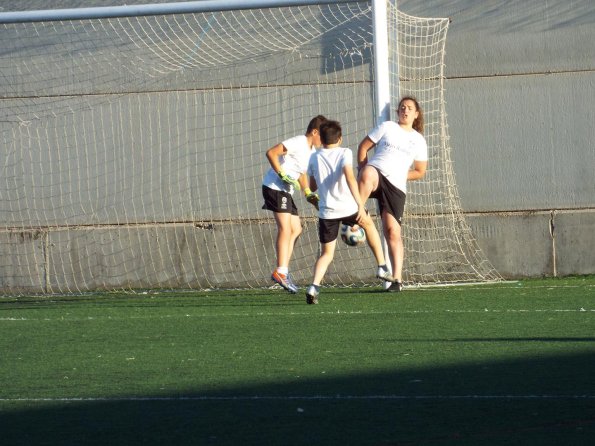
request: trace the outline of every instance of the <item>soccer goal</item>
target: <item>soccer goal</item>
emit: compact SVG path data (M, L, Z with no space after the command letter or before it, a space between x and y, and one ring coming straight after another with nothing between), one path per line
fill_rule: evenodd
M261 182L268 165L264 151L285 138L304 133L310 118L321 113L342 123L345 145L353 149L380 118L376 74L373 2L363 1L247 1L208 1L139 6L0 13L0 106L1 110L0 235L0 293L77 293L98 290L199 289L268 287L275 262L275 225L270 212L262 211ZM425 180L411 184L406 212L404 280L409 284L492 281L500 278L477 245L461 211L451 160L444 100L444 49L449 20L411 17L397 10L395 3L388 0L384 28L387 38L389 105L386 118L402 93L416 95L424 109L430 158ZM340 245L325 283L340 286L374 283L374 262L367 248ZM293 278L303 285L309 283L318 250L316 211L299 195L295 195L305 229L296 246L291 266Z

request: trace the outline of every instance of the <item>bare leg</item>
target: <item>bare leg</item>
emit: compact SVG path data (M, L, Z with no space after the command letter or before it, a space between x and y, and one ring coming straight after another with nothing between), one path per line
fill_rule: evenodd
M371 250L375 258L378 265L383 265L386 263L382 248L381 239L372 219L368 214L358 223L364 230L366 234L366 239Z
M367 201L371 194L379 188L379 174L376 168L369 166L365 166L360 173L358 181L358 187L360 195L363 201ZM368 238L370 246L378 262L381 257L385 260L380 264L386 264L389 271L392 270L392 274L393 278L396 278L394 265L388 245L384 245L380 239L378 242L382 256L382 257L378 254L375 237L372 234L372 239ZM386 239L385 224L383 218L383 229ZM388 288L388 282L385 282L385 288Z
M297 215L291 215L291 235L289 243L288 262L291 260L294 248L297 240L302 232L302 227L300 219Z
M316 262L314 270L314 278L312 283L317 286L320 285L328 268L331 263L333 259L336 246L336 240L328 243L321 244L321 254Z
M359 176L358 183L358 187L361 198L364 203L367 201L370 196L377 188L379 183L379 179L378 172L374 167L370 166L365 166L361 171Z
M301 223L299 217L288 213L275 213L274 214L278 229L276 242L277 258L277 267L288 267L296 241L302 231Z
M391 263L393 267L393 276L395 280L402 282L402 270L404 255L404 249L401 231L401 226L393 216L385 211L382 213L383 229L384 235L387 242Z

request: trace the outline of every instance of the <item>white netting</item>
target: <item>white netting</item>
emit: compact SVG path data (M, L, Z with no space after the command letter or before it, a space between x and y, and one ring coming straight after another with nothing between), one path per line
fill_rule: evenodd
M330 5L126 18L7 24L0 26L0 107L4 118L0 123L3 165L0 174L0 292L72 293L98 289L268 287L275 262L274 242L275 226L270 213L261 210L261 179L268 166L264 153L269 147L293 135L303 134L310 118L321 113L343 123L345 145L354 149L374 124L371 9L365 1ZM405 280L412 282L446 282L490 280L498 277L475 244L461 213L451 166L443 97L443 55L448 19L418 19L389 8L391 55L398 57L400 91L417 95L424 108L431 159L427 178L412 186L407 207ZM340 285L368 283L374 277L373 259L366 249L340 246L326 282ZM313 209L302 198L296 197L305 225L290 267L297 282L308 283L318 250L316 222Z

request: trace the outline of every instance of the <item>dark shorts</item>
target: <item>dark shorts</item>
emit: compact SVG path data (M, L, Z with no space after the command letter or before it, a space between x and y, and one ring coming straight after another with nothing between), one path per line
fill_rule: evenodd
M389 214L393 215L399 224L401 224L406 200L406 194L391 183L378 170L379 182L377 189L370 195L370 197L378 200L380 211L381 213L386 210Z
M357 213L350 216L337 219L319 219L319 239L322 244L329 243L337 239L339 230L341 224L346 224L350 226L357 224L356 217L357 217Z
M293 200L292 195L287 192L272 189L266 186L262 186L262 192L264 200L264 204L261 208L278 213L290 213L297 216L298 214L298 210Z

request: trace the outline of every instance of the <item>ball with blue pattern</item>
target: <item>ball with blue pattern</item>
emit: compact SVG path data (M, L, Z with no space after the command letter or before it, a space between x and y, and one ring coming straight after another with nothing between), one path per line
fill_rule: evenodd
M365 231L360 226L356 225L350 226L342 223L340 230L340 234L341 240L345 243L350 246L358 246L363 244L366 242L366 238Z

